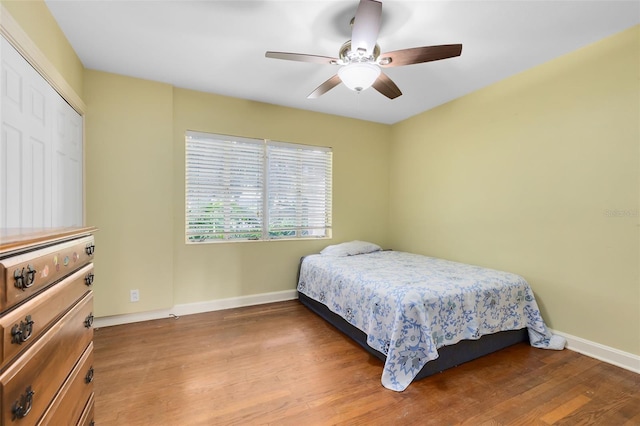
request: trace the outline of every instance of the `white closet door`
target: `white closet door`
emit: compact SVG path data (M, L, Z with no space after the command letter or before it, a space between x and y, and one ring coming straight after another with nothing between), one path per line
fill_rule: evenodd
M2 36L0 48L0 58L2 74L0 93L0 228L37 228L82 225L82 119L9 43Z

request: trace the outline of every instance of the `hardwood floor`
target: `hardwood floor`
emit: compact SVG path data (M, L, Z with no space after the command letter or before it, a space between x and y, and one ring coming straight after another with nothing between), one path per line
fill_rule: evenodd
M380 384L382 363L295 300L279 303L103 328L95 331L95 364L96 422L97 426L116 425L365 425L540 425L555 424L640 425L640 375L607 364L571 351L551 351L532 348L526 344L520 344L411 384L402 394L388 390Z

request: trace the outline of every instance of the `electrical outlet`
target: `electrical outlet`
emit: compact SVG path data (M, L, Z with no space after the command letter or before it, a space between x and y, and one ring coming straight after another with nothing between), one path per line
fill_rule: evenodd
M140 296L139 291L138 289L134 289L130 290L130 302L137 302L140 300Z

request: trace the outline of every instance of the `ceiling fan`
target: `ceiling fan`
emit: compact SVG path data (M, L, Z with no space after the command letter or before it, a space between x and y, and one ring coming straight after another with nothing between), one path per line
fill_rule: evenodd
M374 0L360 0L355 16L352 20L352 38L343 44L339 52L339 58L305 54L267 51L265 56L269 58L334 65L340 65L337 74L325 81L308 96L309 99L317 98L335 87L342 82L350 89L359 92L372 86L379 92L390 99L398 98L402 93L396 85L380 68L385 68L415 64L439 60L459 56L462 50L462 44L427 46L398 50L380 54L380 48L377 43L377 39L380 27L382 8L382 3Z

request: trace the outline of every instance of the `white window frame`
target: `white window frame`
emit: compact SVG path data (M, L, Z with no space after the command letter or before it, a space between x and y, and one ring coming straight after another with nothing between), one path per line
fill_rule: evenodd
M328 147L312 146L261 139L253 139L226 135L187 131L185 135L185 243L192 244L251 241L261 241L313 239L331 238L332 216L332 149Z

